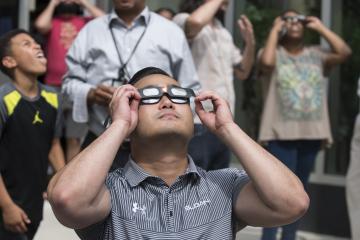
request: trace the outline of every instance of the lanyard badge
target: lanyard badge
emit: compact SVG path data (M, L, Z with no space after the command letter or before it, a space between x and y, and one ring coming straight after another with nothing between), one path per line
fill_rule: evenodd
M127 84L129 82L129 78L128 78L126 73L125 71L125 67L123 66L124 67L120 67L118 71L118 78L112 80L112 86L117 87L122 86L120 85Z
M112 80L112 86L120 86L129 82L130 78L130 76L127 70L127 64L129 63L137 49L145 34L147 29L150 22L151 15L149 15L149 17L147 25L146 25L144 30L139 38L136 43L135 46L130 54L130 55L126 61L124 61L121 57L120 51L115 37L114 34L113 29L114 19L110 22L109 26L112 39L119 59L121 66L118 71L118 78Z

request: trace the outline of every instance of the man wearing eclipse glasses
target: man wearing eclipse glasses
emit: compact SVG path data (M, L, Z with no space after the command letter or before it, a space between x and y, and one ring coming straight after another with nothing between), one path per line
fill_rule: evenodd
M120 87L115 91L110 104L112 123L95 141L78 155L51 180L48 190L49 199L55 214L61 223L76 230L81 239L235 239L236 230L247 225L258 226L273 226L293 222L306 212L309 200L298 178L279 161L247 136L234 122L227 102L212 92L202 92L197 97L191 89L179 87L179 83L162 70L153 67L143 69L134 75L129 84ZM189 103L194 99L196 111L204 125L208 128L230 147L245 170L225 169L206 172L195 165L191 157L187 153L187 146L192 136L194 127L193 116ZM124 167L108 173L120 145L128 136L131 140L131 152L130 159ZM211 100L215 110L207 113L201 103L206 100Z

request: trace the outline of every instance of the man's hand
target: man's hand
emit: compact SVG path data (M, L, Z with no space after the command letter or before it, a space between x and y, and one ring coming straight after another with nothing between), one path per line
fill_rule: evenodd
M223 99L213 92L209 91L205 91L200 93L195 99L195 110L203 124L211 131L216 134L220 132L222 128L228 124L234 124L233 119L228 103ZM210 99L213 105L214 111L208 112L205 111L200 101L204 101Z
M316 17L312 16L308 16L307 18L306 16L306 22L307 20L306 27L308 28L315 31L319 32L324 26L320 19Z
M2 211L2 215L5 229L9 231L19 233L23 233L27 232L27 227L26 225L31 223L31 222L27 215L20 207L13 203L13 204L3 208Z
M137 124L138 120L138 109L141 97L137 89L131 85L127 84L120 87L116 90L110 103L110 111L113 123L118 121L122 121L126 122L129 128L128 131L128 135L134 130Z
M248 18L244 15L241 15L241 16L237 22L240 30L240 32L246 44L255 44L255 40L253 28L252 24Z
M104 106L108 106L111 100L116 89L115 87L108 86L102 85L100 85L95 88L90 90L88 94L87 99L89 105L96 104L97 104Z

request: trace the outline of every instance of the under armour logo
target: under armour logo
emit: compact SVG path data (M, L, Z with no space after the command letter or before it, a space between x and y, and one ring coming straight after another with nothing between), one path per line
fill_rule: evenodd
M34 117L34 119L32 123L32 124L36 124L37 123L42 124L43 122L44 121L40 118L39 114L41 113L38 111L37 111Z
M144 204L143 207L140 207L138 203L134 202L136 203L133 203L132 211L135 213L138 211L142 211L140 212L144 215L146 214L145 210L146 212L146 208Z

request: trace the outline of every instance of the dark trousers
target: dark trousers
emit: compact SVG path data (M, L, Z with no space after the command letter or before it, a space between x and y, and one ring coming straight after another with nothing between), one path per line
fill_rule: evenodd
M27 232L23 234L11 232L6 230L1 220L0 227L0 239L3 240L32 240L38 228L40 223L32 223L27 225L28 232L27 230Z
M306 185L307 186L310 173L313 168L315 160L317 154L320 149L321 141L319 140L305 140L283 141L279 141L270 141L266 149L281 161L291 170L296 174L303 184L306 189ZM282 227L282 233L281 240L296 240L296 232L298 228L299 224L299 220L293 223ZM275 240L278 228L274 227L275 228L264 228L261 240Z
M110 171L117 170L115 169L120 168L124 167L127 162L129 158L130 152L130 145L127 141L127 143L123 143L120 147L111 167ZM81 147L82 151L84 149L94 141L97 137L97 135L96 135L90 131L88 131L88 132Z
M188 151L189 154L193 159L196 165L206 170L213 170L225 168L228 168L230 163L230 151L225 144L220 141L217 136L211 133L207 128L200 124L195 124L194 135L189 144Z

